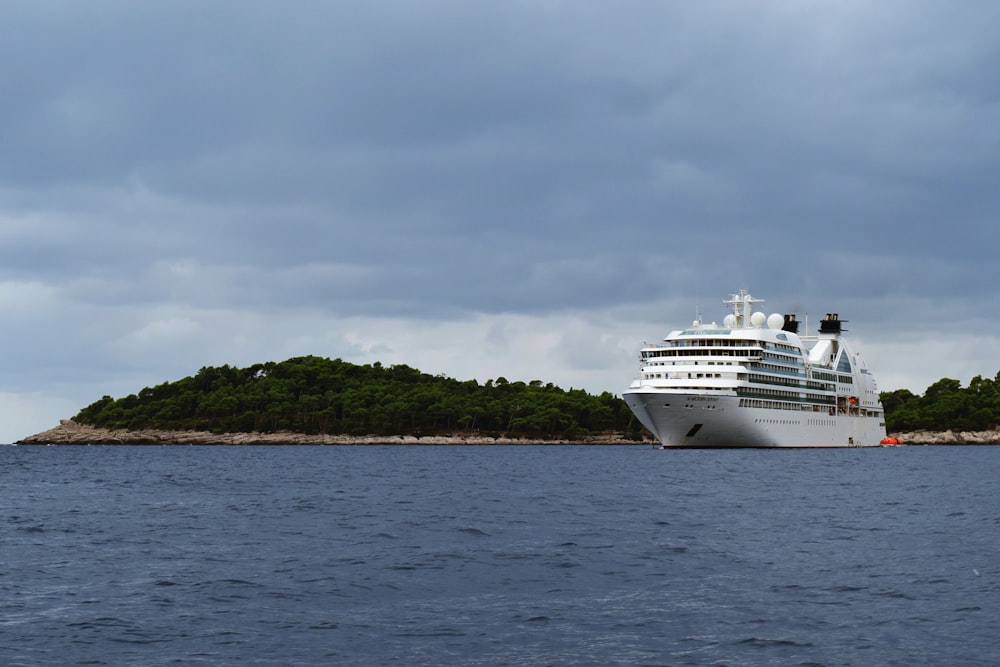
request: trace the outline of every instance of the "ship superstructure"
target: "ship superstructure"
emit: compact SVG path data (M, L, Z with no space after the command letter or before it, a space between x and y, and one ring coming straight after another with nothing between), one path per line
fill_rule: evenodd
M696 320L689 328L673 331L660 343L642 347L639 374L622 396L638 419L665 447L877 447L886 436L884 414L875 380L860 354L844 339L844 323L835 312L822 317L817 335L799 335L799 321L795 314L770 314L752 310L761 301L743 290L724 302L732 308L721 325Z

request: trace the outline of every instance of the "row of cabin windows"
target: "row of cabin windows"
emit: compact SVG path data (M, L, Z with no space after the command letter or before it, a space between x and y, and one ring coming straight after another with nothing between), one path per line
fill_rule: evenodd
M739 407L744 407L787 410L801 411L802 406L798 404L772 400L758 399L741 399L739 403Z
M806 377L804 371L797 371L785 366L762 363L757 363L750 366L755 370L768 372L767 371L801 380ZM736 365L732 362L715 362L711 361L705 362L679 362L675 361L671 362L651 362L647 366L696 366L700 363L703 365L731 366Z
M728 349L726 350L703 350L697 356L688 351L676 350L645 350L641 353L643 358L671 357L713 356L740 357L745 357L756 356L760 353L760 349L750 349L742 350Z
M752 347L759 346L763 341L759 341L746 339L732 339L724 338L720 339L704 338L695 338L691 339L668 341L664 343L664 347Z
M747 374L738 374L736 379L745 380L758 384L764 384L779 385L798 388L803 388L802 375L789 375L787 370L779 367L769 367L765 365L757 365L755 370L769 370L786 375L780 376L768 375L756 373ZM644 379L675 379L684 378L683 374L660 372L650 372L643 375ZM694 379L732 377L733 374L687 372L686 379ZM807 382L804 388L816 391L833 391L833 386L814 382ZM719 363L718 365L732 365Z
M696 355L692 354L681 354L675 350L659 350L655 351L644 351L641 356L643 360L669 358L679 358L683 361L694 364L698 363L697 359L708 357L739 357L749 359L755 357L774 363L801 369L805 368L805 363L799 358L770 353L757 354L758 351L748 350L705 350Z
M805 398L798 396L800 392L758 387L753 387L752 394L759 396L772 396L794 401L798 404L805 402L827 405L831 404L832 400L829 396L807 394ZM670 374L652 373L644 376L646 380L667 379L721 379L724 374L716 373L703 373L687 374L687 378L670 378L665 376ZM708 387L693 387L700 390L713 389ZM739 389L740 393L748 392L748 389Z
M741 339L688 339L665 342L661 347L668 348L717 347L730 348L734 349L747 347L761 349L769 349L781 351L801 357L801 349L792 345L765 341Z
M720 361L716 362L711 361L705 362L679 362L675 361L671 362L665 362L662 361L658 362L651 362L644 365L649 366L696 366L700 365L711 366L732 366L737 365L741 366L744 364L737 364L733 362L724 362Z
M772 400L757 398L740 398L739 407L744 407L802 411L811 411L815 413L822 413L831 417L835 415L837 411L834 407L824 405L810 404L777 400ZM861 410L851 415L855 416L878 418L882 417L882 412L875 410ZM821 424L831 420L815 419L817 420L809 420L809 423Z

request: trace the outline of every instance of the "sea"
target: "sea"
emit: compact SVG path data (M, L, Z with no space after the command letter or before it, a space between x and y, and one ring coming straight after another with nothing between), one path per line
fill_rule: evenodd
M11 666L70 665L651 665L948 665L1000 665L1000 447L971 446L804 450L655 450L647 446L0 446L0 664Z

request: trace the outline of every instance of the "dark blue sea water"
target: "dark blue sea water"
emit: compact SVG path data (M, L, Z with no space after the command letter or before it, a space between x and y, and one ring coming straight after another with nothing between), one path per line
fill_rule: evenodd
M658 451L642 447L0 447L0 665L1000 665L1000 447L918 447L830 450Z

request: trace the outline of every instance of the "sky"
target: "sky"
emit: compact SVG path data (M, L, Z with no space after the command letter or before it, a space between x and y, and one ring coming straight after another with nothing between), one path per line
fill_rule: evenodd
M884 390L907 389L919 394L940 378L994 377L1000 369L996 267L1000 246L1000 4L988 1L860 0L683 2L666 0L299 0L292 2L185 0L6 0L0 4L0 312L4 341L0 374L0 442L14 441L54 426L104 395L120 397L221 364L241 366L305 355L409 366L459 379L535 380L620 395L636 374L638 349L695 319L723 320L727 296L745 287L771 312L793 312L816 323L825 312L837 312Z

